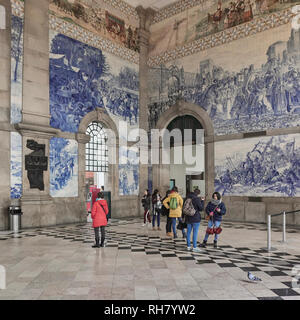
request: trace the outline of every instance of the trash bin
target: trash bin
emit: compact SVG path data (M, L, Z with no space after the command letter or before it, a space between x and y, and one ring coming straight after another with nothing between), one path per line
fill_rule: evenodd
M10 219L10 230L16 232L20 230L21 228L21 215L23 214L20 206L11 206L8 208Z

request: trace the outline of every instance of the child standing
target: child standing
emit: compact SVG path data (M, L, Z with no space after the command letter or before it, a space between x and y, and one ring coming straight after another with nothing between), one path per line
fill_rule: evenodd
M105 236L105 227L107 224L107 217L106 217L108 213L109 212L107 203L102 192L98 192L98 197L92 208L92 212L91 216L93 221L93 225L95 236L95 244L91 247L96 248L102 247L104 246ZM100 240L99 233L99 229L101 229L101 243L99 244Z

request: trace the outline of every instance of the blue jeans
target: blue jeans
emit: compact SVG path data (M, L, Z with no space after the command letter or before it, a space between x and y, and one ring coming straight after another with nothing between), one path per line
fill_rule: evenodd
M173 232L174 236L177 235L176 220L178 218L169 218L171 219L172 227ZM186 233L184 229L182 229L182 234L184 237L185 233ZM182 222L182 218L181 217L177 220Z
M159 214L156 210L155 212L154 210L152 218L153 220L152 219L152 224L153 228L155 225L155 221L157 216L157 226L160 227L160 212Z
M193 248L196 248L197 246L197 238L200 225L200 222L196 223L191 223L187 224L187 246L190 247L190 240L191 232L193 229Z
M214 226L216 227L214 228L218 228L221 224L221 221L215 221L209 220L208 223L208 227L210 228ZM207 232L205 235L204 241L208 241L207 240L209 236L209 235ZM219 237L219 234L215 234L215 236L214 240L217 241Z

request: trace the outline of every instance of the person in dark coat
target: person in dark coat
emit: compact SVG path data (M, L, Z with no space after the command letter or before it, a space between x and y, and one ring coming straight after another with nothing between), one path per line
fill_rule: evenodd
M207 242L209 235L210 234L215 233L214 243L214 247L217 248L217 243L219 236L219 235L222 230L220 226L221 224L222 218L226 213L226 209L225 205L222 201L222 200L221 196L219 192L214 192L212 196L212 200L210 201L206 207L205 211L206 213L209 217L208 225L203 243L202 242L201 247L206 247Z
M187 238L186 236L187 244L187 248L190 252L191 249L194 252L200 252L200 250L197 246L197 240L201 219L200 211L203 211L204 207L204 198L200 198L200 190L195 188L194 192L189 193L187 197L187 199L192 199L192 204L196 212L193 216L185 215L185 221L187 224ZM193 250L191 247L190 238L192 229L193 231Z
M163 205L162 204L162 208L161 210L163 215L166 215L167 219L166 224L166 234L167 236L171 236L172 237L171 227L172 221L170 217L169 216L169 209L168 209ZM171 191L172 190L168 190L166 193L166 195L162 200L162 202L168 197Z
M91 247L95 248L100 247L104 247L105 235L105 227L107 224L107 215L109 212L107 202L104 198L103 192L99 192L96 201L93 205L91 213L91 216L93 220L93 225L95 236L95 244ZM101 230L101 244L99 244L100 240L99 233L99 227Z
M152 203L153 213L152 222L153 230L156 230L155 225L155 220L157 216L157 230L161 231L160 224L160 213L162 205L161 198L160 194L158 189L155 189L152 196Z
M147 188L144 192L144 194L142 200L142 205L144 208L144 222L143 227L146 223L146 216L147 214L147 219L150 224L151 222L150 214L151 198L151 194Z

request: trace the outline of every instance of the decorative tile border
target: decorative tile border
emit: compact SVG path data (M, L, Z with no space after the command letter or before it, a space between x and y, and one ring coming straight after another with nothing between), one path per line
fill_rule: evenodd
M87 44L105 51L113 54L136 64L139 64L139 53L134 51L118 45L91 32L73 24L63 20L53 15L49 15L49 28L54 31L58 32Z
M209 0L180 0L167 6L160 10L155 14L153 19L152 24L157 23L163 20L182 12L193 7L202 4Z
M23 18L24 16L24 2L16 0L11 0L12 14L13 15Z
M247 23L242 24L209 36L196 40L185 45L162 53L160 55L149 57L148 64L151 67L163 64L169 61L173 61L180 58L197 53L204 50L220 45L231 42L235 40L259 33L266 30L271 29L290 22L292 18L295 15L290 8L285 10L271 14L267 16L257 18Z

